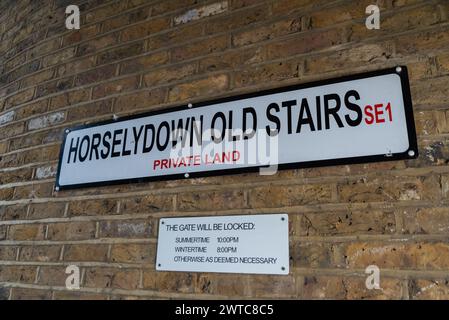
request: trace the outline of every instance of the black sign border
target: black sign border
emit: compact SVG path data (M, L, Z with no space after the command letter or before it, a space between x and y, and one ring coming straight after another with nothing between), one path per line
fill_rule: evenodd
M76 126L72 128L64 130L64 136L60 151L56 179L55 190L65 190L101 186L136 183L141 182L162 181L180 179L216 176L256 172L265 166L259 166L196 172L188 172L188 177L183 174L173 174L162 176L145 177L93 182L87 183L64 185L59 185L60 174L63 154L65 147L67 135L72 131L145 117L174 112L193 108L197 108L215 104L280 93L290 91L368 78L390 74L396 74L400 77L403 96L407 129L409 144L409 149L401 153L384 154L356 157L290 163L278 165L278 170L297 169L341 165L353 164L410 159L415 159L419 156L417 141L412 102L409 83L408 71L406 66L398 66L396 67L321 80L301 84L297 84L221 98L195 103L189 107L188 104L179 105L174 107L121 117L117 119L112 119L85 125ZM414 153L409 154L410 150Z

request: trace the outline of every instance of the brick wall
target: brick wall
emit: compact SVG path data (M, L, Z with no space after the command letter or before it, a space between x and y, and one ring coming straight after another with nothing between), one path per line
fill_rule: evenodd
M279 298L404 299L449 298L449 3L445 0L147 0L10 0L0 3L0 299L40 298L53 299L73 298L112 299L141 298ZM421 155L415 160L283 171L273 176L249 174L92 188L54 192L55 174L63 128L189 102L394 66L405 63L409 68L416 124ZM154 266L158 219L169 216L280 213L287 212L290 218L290 274L286 276L156 272ZM82 17L80 31L65 30L65 5L79 3ZM65 289L65 266L76 263L81 269L81 290L74 292ZM365 28L365 7L375 2L381 7L381 29L369 31ZM364 269L372 263L381 267L381 290L366 290Z

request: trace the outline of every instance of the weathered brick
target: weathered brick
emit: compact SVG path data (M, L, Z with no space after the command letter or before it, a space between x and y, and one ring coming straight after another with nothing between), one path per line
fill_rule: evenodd
M303 62L300 60L295 60L293 61L277 62L273 64L265 64L265 65L243 70L237 74L234 78L234 87L238 88L261 83L272 82L279 82L290 79L297 78L303 73Z
M99 199L97 200L75 201L69 203L68 214L71 216L81 216L96 215L117 214L117 201L110 199Z
M424 54L430 50L437 50L441 48L444 48L449 40L449 35L448 31L442 28L435 30L431 30L420 33L413 33L399 37L395 37L395 45L397 53L403 55L408 55L416 53Z
M27 151L24 156L24 161L25 163L29 163L47 161L57 160L59 154L58 154L60 147L59 145L53 145L51 146L47 146Z
M221 1L206 5L196 8L191 9L180 15L174 17L174 25L182 24L201 19L201 18L216 15L227 11L228 7L228 1Z
M5 113L4 113L0 115L0 125L2 125L6 123L10 122L14 120L15 111L10 111Z
M8 266L0 266L0 282L12 282L29 283L33 283L35 279L36 275L36 267L32 266L18 266L10 265Z
M0 157L0 167L3 168L11 167L21 165L19 164L23 163L23 154L19 153L15 153L6 155Z
M107 100L102 100L97 102L86 104L81 105L76 108L72 108L67 111L66 121L70 121L81 120L83 119L88 120L92 117L97 117L95 116L110 114L112 106L112 99Z
M300 32L302 28L301 25L301 17L295 17L278 21L273 23L266 26L261 27L253 29L236 32L232 35L232 41L233 45L237 47L251 44L275 38L284 35Z
M412 97L415 105L423 105L427 107L434 105L440 105L449 102L449 98L446 93L446 89L445 85L448 81L449 77L446 76L422 82L415 86L411 86Z
M306 58L306 73L309 74L314 75L318 73L322 73L340 70L344 73L346 73L348 68L359 67L368 64L372 65L375 64L383 65L393 58L393 43L386 41L388 42L380 42L365 44L354 46L349 49L327 53L323 55L314 55L309 58Z
M42 59L42 63L43 67L47 67L53 65L61 63L75 57L76 47L68 47L70 48L63 49L63 50L53 54L46 56Z
M1 173L0 178L0 185L5 184L16 182L19 182L25 180L30 180L32 173L32 169L30 168L24 168L20 169L3 172Z
M44 133L40 132L42 133L37 133L30 135L18 136L20 137L10 139L9 151L14 151L25 148L32 147L42 144L42 138L43 140ZM25 155L21 154L22 158L25 158ZM27 156L28 160L31 156Z
M309 236L321 236L344 235L367 234L390 234L395 232L395 217L393 212L373 211L371 210L366 212L351 212L353 211L341 212L304 214L301 218L301 230L300 235Z
M136 58L122 62L120 69L120 74L124 74L138 72L162 65L168 61L168 53L164 51L158 52L146 55L142 57Z
M9 71L22 64L26 61L26 56L25 52L22 53L16 56L12 59L5 63L5 70Z
M60 48L60 42L61 42L59 37L57 37L52 39L48 39L44 42L37 44L37 46L28 51L27 52L27 56L28 60L31 60L38 57L52 52Z
M68 276L65 272L66 267L64 266L54 266L56 267L51 266L49 267L45 266L41 266L39 270L38 280L37 283L41 285L56 286L64 287L65 285L66 280Z
M0 260L4 261L8 261L8 260L12 261L16 260L17 251L17 247L13 246L0 246ZM1 240L1 236L0 238Z
M131 269L127 270L100 268L95 269L87 268L85 275L85 287L104 288L108 288L129 289L137 289L139 285L140 279L140 274L139 270Z
M90 24L112 16L116 14L117 12L121 12L126 9L127 5L127 2L126 2L118 1L120 2L110 4L106 6L102 6L98 8L95 8L91 11L86 14L85 21Z
M144 271L143 276L143 288L151 290L159 290L159 288L163 288L168 292L192 293L195 291L196 279L196 275L191 273L182 272L168 272Z
M387 278L381 278L381 289L368 290L365 284L366 278L362 277L323 276L305 276L303 282L303 288L301 294L301 298L306 299L371 299L379 300L392 299L401 299L403 292L401 281Z
M36 115L41 114L47 111L48 104L48 100L40 100L27 105L23 107L22 107L16 111L16 118L17 120L27 118Z
M188 7L198 3L197 2L196 0L185 0L181 2L179 2L163 1L155 3L152 5L151 10L153 16L158 15L164 14L170 12L179 10L182 8Z
M36 98L37 98L52 94L69 89L73 87L73 77L67 77L62 79L48 82L45 83L37 86L36 91Z
M51 298L51 291L47 290L38 289L20 288L11 288L11 299L16 300L50 300Z
M52 79L54 74L54 69L49 69L36 73L35 73L29 76L24 77L21 81L21 85L23 87L21 88L34 86L36 84Z
M108 295L90 293L75 291L71 290L73 291L55 291L54 294L54 299L57 300L108 300Z
M7 232L8 226L6 225L0 225L0 240L5 240L7 236Z
M51 299L51 291L47 290L40 289L20 288L12 288L11 299L16 300L47 300Z
M408 177L392 179L383 179L381 182L379 178L367 179L363 178L359 180L340 184L337 186L340 199L340 201L355 202L395 201L439 199L441 196L441 192L439 189L439 177L435 176L428 176L426 177Z
M117 220L113 221L101 221L99 227L99 237L130 238L148 238L153 235L153 225L152 221L138 220Z
M225 14L210 18L208 21L205 21L205 33L210 34L219 33L225 31L231 32L230 31L250 25L259 21L263 21L264 19L268 19L269 15L269 9L267 5L261 4L260 6L256 7L249 8L235 12L230 16Z
M75 83L77 86L89 84L110 78L115 75L117 67L116 65L106 65L98 68L87 71L76 76Z
M449 54L443 54L437 57L437 64L439 72L443 74L448 74L449 72Z
M191 40L202 36L204 27L202 24L189 24L180 26L175 30L166 30L168 31L153 36L147 39L147 50L156 50L162 48L168 47L182 43L187 40Z
M16 205L4 206L0 206L0 220L21 220L26 219L28 205L26 204L14 204Z
M275 2L274 2L272 6L272 10L273 14L278 15L290 13L294 10L298 10L303 8L309 5L315 3L316 5L317 1L315 0L279 0ZM324 1L319 0L319 3Z
M224 51L228 46L228 40L227 36L218 36L213 38L202 40L192 44L182 45L184 46L177 47L171 50L171 59L174 61L182 61L194 58L199 56L199 55L203 56L209 54Z
M191 76L196 73L197 65L196 63L186 64L181 66L169 67L155 70L145 74L143 77L144 85L150 88L157 85L165 84L185 78Z
M107 32L125 26L130 23L130 19L129 14L124 14L126 15L121 15L107 20L103 22L102 23L102 30L103 32ZM142 14L147 13L148 15L148 10L143 10Z
M96 56L91 56L89 57L81 58L74 61L71 61L61 65L57 66L57 70L56 72L57 76L61 77L76 73L79 73L95 66L95 62Z
M160 17L162 18L157 18L134 25L124 29L121 32L121 37L122 41L129 41L138 39L143 38L166 29L170 26L170 17Z
M179 210L185 211L208 210L212 208L215 210L221 210L243 208L245 207L244 195L244 191L222 191L218 192L195 192L179 194L177 201Z
M2 285L0 285L0 301L3 300L8 300L9 298L11 289L7 287L5 287Z
M26 240L43 240L45 235L45 225L41 224L25 224L21 225L10 225L8 235L8 239L17 241Z
M206 96L212 94L218 94L224 92L229 86L229 80L226 74L212 76L204 79L190 81L190 82L177 85L170 89L168 94L168 98L170 102L177 102L192 98L199 96Z
M265 51L260 47L256 47L252 48L248 48L241 51L227 51L220 55L213 55L200 60L199 63L199 73L223 70L233 70L242 66L246 67L257 64L263 62L265 55Z
M88 89L83 89L79 90L66 92L63 94L51 98L49 108L51 110L67 107L67 106L75 104L86 101L89 99L90 94L90 90Z
M8 147L9 141L4 141L0 142L0 155L6 153L6 152L8 149Z
M309 33L302 34L292 39L280 41L267 45L267 55L269 59L287 58L298 54L302 54L314 51L318 51L326 49L330 49L334 46L341 44L345 41L342 36L343 32L340 28L334 28L321 31L321 30Z
M98 261L103 262L107 261L108 257L108 251L109 245L103 244L74 244L72 245L65 245L64 252L64 261Z
M334 244L323 242L305 242L299 243L290 244L290 258L292 262L294 267L307 268L327 268L332 267L337 265L337 261L334 256L334 252L337 251L338 244Z
M78 30L74 30L63 37L63 47L68 46L72 44L87 40L93 37L98 33L97 28L98 30L98 27L95 23L94 25L86 26Z
M233 274L219 276L211 274L200 274L198 280L196 291L199 293L211 294L233 296L248 296L247 288L248 288L246 280L248 276L237 275Z
M99 65L104 64L123 59L142 53L143 49L143 42L139 42L141 43L136 43L112 49L112 50L104 52L98 55L97 60L97 65Z
M44 128L63 122L65 119L65 113L63 112L58 112L54 113L39 117L29 120L28 125L28 130L34 130Z
M55 202L51 203L39 203L31 204L30 207L28 217L30 219L39 219L50 218L63 217L65 209L66 204L61 202Z
M5 108L7 109L24 103L29 101L33 98L34 92L34 88L29 88L21 92L6 99L5 104Z
M376 265L380 268L403 269L438 270L443 270L449 266L449 247L447 243L393 243L385 244L374 242L376 243L354 243L347 245L345 254L347 267L352 268L365 268L369 265Z
M446 208L423 208L417 209L412 208L401 210L401 213L403 221L403 225L402 230L404 233L417 234L446 234L449 230L449 210Z
M36 168L35 174L35 178L38 179L44 179L54 177L56 174L57 167L56 165L52 165L50 166L45 166Z
M299 205L323 203L330 202L332 191L329 185L299 185L297 186L271 186L256 188L249 191L249 205L254 208L267 207L292 206Z
M101 49L114 45L118 43L119 33L117 32L113 32L97 38L90 40L79 45L77 51L76 56L81 57L85 55L91 54Z
M51 262L58 261L60 254L61 250L61 246L55 245L41 245L37 246L25 246L21 247L20 252L19 261L30 261Z
M48 231L47 238L50 240L84 240L91 239L95 238L96 226L94 222L65 222L63 223L53 223L48 225Z
M449 298L449 280L445 279L423 280L420 279L416 280L410 280L409 285L410 298L416 300L443 300Z
M167 91L165 88L157 88L159 89L141 91L137 93L121 96L116 99L114 106L114 112L127 112L137 109L145 107L149 107L163 103L165 99Z
M35 60L25 64L22 66L12 71L11 73L2 75L0 78L0 80L8 82L11 82L19 79L38 70L39 70L40 62L39 60ZM19 98L24 99L24 95Z
M92 98L95 99L103 97L110 95L119 93L133 90L138 88L139 84L139 77L130 77L128 78L122 79L98 85L93 88Z
M278 298L276 299L285 298L292 298L296 297L296 279L292 275L284 276L252 275L248 277L249 296L259 298Z
M123 263L139 263L152 264L155 262L156 250L156 246L152 244L113 244L111 251L111 256L110 258L112 262Z
M165 211L169 211L173 210L173 197L168 195L148 195L143 197L124 199L120 201L120 213L124 214L147 213Z

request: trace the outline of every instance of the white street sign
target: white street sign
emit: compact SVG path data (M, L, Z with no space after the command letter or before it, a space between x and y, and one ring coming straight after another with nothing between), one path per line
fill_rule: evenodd
M274 170L317 166L415 158L418 154L407 72L405 66L391 69L305 84L297 85L194 104L192 108L185 105L170 109L108 121L67 130L62 148L57 178L57 188L68 188L117 183L205 176L257 170L270 165Z

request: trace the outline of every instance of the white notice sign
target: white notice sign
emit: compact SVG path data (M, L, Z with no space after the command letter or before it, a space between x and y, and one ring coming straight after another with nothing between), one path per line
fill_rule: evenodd
M212 272L233 273L272 274L289 274L289 266L288 214L264 214L262 215L247 215L225 216L182 218L161 218L159 225L159 233L157 250L156 269L168 271Z

